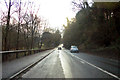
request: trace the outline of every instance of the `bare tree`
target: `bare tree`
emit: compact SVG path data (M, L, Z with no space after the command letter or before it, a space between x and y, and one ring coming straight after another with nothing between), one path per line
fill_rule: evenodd
M12 3L11 5L11 0L9 0L8 12L7 21L5 32L6 32L5 35L5 36L4 49L7 50L9 50L9 47L7 47L7 43L8 35L9 28L10 18L10 14Z
M13 49L18 49L16 50L26 47L27 49L34 48L35 42L36 42L38 45L40 41L38 39L37 43L36 41L33 40L37 38L41 39L40 38L41 32L39 30L42 26L41 27L42 21L40 16L38 16L39 8L40 7L36 7L36 5L32 2L29 1L24 3L24 2L21 1L23 0L18 0L11 2L11 0L9 0L9 6L6 1L7 0L4 0L5 5L8 9L8 11L1 11L3 16L1 17L0 15L1 21L0 20L1 25L3 24L4 31L3 29L4 37L4 41L3 39L4 48L2 49L6 50ZM12 34L15 34L15 36L12 36ZM6 24L5 26L4 28L4 24ZM12 8L10 7L13 6ZM14 41L13 39L14 37Z
M30 34L30 30L29 23L30 22L29 19L29 15L27 15L25 14L23 18L23 19L25 22L22 27L22 31L24 32L24 37L27 50L28 48L29 50L29 43L28 39Z
M11 13L11 8L14 4L14 1L9 0L8 5L6 1L7 0L4 0L4 2L8 10L6 15L6 11L1 11L3 14L2 20L3 19L2 21L4 22L0 22L4 24L5 23L6 24L5 29L4 42L3 41L4 46L4 50L9 50L8 39L9 30L10 26L11 15L15 13L17 11L12 11Z
M19 3L18 12L18 21L17 34L17 39L16 48L18 51L19 44L19 40L20 28L21 16L21 0L17 3Z
M35 5L36 4L32 3L30 5L31 10L30 11L30 16L31 24L30 25L31 29L30 27L31 31L31 49L34 48L34 43L33 45L34 41L34 37L36 29L39 25L40 21L37 15L39 10L39 6L37 9L37 11L35 11Z
M76 11L78 11L82 9L89 8L89 4L93 4L93 2L91 2L88 4L87 0L86 2L83 0L84 1L80 0L75 0L73 1L72 2L73 6L73 10Z

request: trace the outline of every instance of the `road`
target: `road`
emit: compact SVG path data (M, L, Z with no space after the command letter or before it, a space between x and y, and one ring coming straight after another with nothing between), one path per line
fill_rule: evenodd
M81 53L70 53L70 51L65 49L59 50L56 49L56 50L51 53L51 54L41 61L36 65L32 68L26 73L21 77L26 78L112 78L114 80L118 80L120 76L120 72L119 67L120 69L119 61L112 60L103 58L96 56L91 55L83 53L79 52Z
M0 63L0 80L2 79L2 63Z
M10 61L9 61L2 63L2 78L9 78L10 77L22 69L35 62L42 58L44 56L53 51L54 50L48 50L46 51L40 52L33 55L31 55L20 58Z

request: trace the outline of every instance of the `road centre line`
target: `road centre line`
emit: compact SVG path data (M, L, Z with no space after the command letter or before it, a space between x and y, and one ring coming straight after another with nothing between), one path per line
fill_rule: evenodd
M79 61L84 64L86 64L82 61Z

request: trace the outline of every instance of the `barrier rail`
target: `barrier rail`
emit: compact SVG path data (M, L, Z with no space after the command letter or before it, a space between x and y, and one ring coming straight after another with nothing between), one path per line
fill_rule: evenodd
M22 50L8 51L1 51L0 53L2 53L2 62L7 61L8 61L19 58L25 56L37 53L43 51L48 50L50 49L39 49L35 50L31 49L33 50Z

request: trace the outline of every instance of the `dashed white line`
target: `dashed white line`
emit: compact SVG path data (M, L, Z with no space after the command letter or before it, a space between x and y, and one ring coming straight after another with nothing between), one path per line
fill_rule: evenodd
M79 61L84 64L86 64L82 61Z

